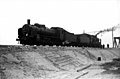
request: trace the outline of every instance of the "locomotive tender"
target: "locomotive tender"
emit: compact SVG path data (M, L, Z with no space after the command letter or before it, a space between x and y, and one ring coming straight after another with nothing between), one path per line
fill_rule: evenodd
M87 47L97 47L101 48L102 47L101 42L101 40L95 36L93 35L85 34L87 33L82 34L78 34L70 33L63 29L64 28L56 27L51 27L50 29L41 24L36 23L33 25L30 24L30 20L28 18L27 23L28 24L23 25L23 27L18 29L18 38L15 40L20 41L20 44L27 45L50 45L50 46L54 45L59 46L59 45L64 46L72 46Z

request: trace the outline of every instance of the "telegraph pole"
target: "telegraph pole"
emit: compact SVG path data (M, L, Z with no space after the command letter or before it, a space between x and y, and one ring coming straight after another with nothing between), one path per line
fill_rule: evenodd
M112 27L112 39L113 49L114 47L114 36L113 35L114 27Z

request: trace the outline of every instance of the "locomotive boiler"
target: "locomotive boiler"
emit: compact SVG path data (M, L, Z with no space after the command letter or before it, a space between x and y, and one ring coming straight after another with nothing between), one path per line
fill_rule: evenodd
M18 29L18 36L17 41L20 41L20 44L27 45L51 45L49 46L54 45L68 46L72 46L87 47L102 47L100 39L93 35L85 34L86 33L82 34L77 34L71 33L62 28L58 27L55 27L47 28L45 25L36 23L32 25L31 23L30 25L30 21L28 18L27 24L23 25L23 27Z

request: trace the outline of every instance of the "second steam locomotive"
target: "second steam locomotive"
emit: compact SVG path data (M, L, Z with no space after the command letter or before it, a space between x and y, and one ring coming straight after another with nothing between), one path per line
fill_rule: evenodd
M36 23L33 25L30 24L30 20L28 18L27 23L28 24L23 25L23 27L18 29L18 37L17 41L20 41L20 44L27 45L48 45L52 46L53 45L60 46L58 45L65 46L72 46L87 47L96 47L100 48L102 47L101 42L101 40L95 36L93 35L85 34L87 33L82 34L78 34L70 33L62 28L58 27L51 27L50 29L41 24Z

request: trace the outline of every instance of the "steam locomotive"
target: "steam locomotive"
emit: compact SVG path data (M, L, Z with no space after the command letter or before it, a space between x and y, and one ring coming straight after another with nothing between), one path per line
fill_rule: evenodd
M98 38L96 36L84 33L82 34L78 34L70 33L62 28L58 27L55 27L47 28L45 25L36 23L33 25L30 24L30 19L28 19L27 22L27 24L23 25L23 27L18 29L18 38L15 40L20 41L20 44L27 45L44 45L42 46L46 45L53 46L53 45L60 46L58 45L65 46L72 46L87 47L96 47L100 48L102 47L101 42L102 41Z

